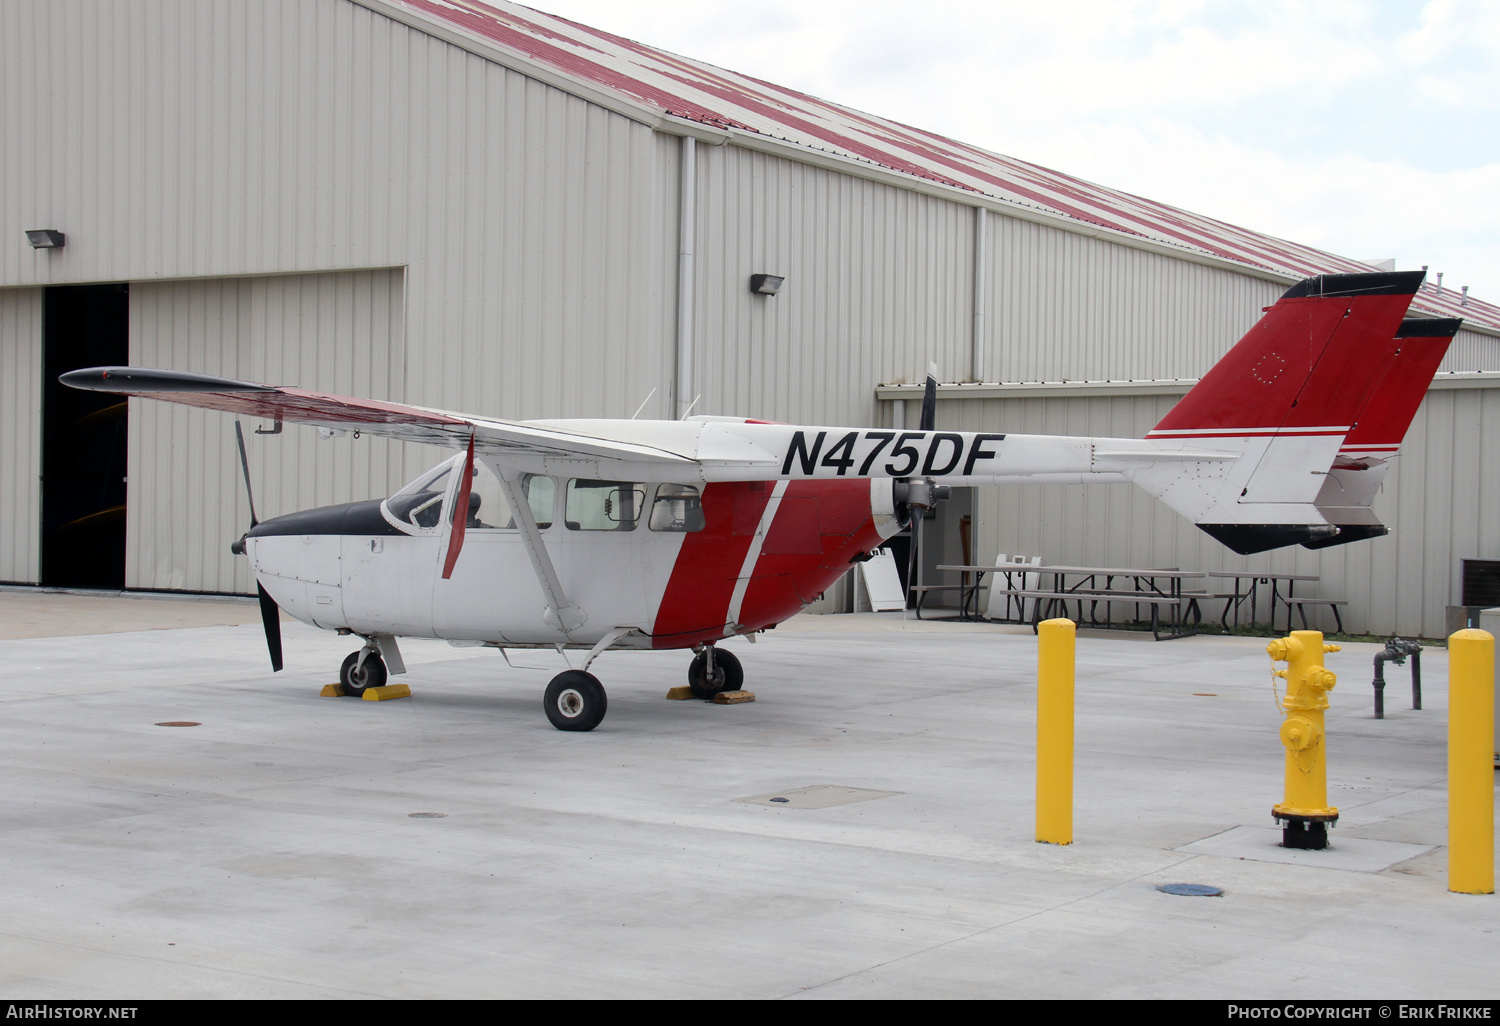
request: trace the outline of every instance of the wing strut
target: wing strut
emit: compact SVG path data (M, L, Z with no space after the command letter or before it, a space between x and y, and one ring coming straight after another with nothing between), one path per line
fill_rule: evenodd
M568 601L539 531L519 476L514 471L498 473L499 482L520 533L538 581L548 602L543 612L543 621L553 629L568 633L583 625L587 618L582 609Z

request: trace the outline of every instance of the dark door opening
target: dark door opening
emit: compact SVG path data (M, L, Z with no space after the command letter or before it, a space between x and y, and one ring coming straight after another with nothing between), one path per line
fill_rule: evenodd
M46 586L123 589L125 580L125 531L127 424L125 400L118 396L72 389L58 383L58 375L81 367L128 364L128 285L122 284L48 287L44 294L43 450L41 580Z

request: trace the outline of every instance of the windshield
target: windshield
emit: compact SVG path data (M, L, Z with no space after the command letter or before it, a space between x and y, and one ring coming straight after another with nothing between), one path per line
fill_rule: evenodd
M386 505L392 517L419 528L428 529L437 527L441 517L443 501L454 462L450 460L418 477L386 500Z

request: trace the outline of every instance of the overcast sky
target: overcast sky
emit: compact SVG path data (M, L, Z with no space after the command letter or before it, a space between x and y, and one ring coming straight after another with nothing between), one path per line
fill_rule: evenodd
M1500 4L1493 0L1078 0L973 2L960 0L536 0L531 6L702 60L1163 202L1358 259L1396 258L1397 267L1445 271L1444 287L1471 285L1475 296L1500 303Z

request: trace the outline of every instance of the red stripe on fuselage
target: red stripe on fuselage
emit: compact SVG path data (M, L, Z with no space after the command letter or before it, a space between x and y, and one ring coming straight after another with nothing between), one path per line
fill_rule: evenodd
M758 630L790 618L847 572L854 554L874 548L883 540L872 519L870 481L790 481L751 574L737 620L745 631ZM675 563L653 629L653 648L682 648L723 639L735 587L775 483L771 482L733 482L707 485L703 494L705 530L688 534Z
M849 570L852 556L877 547L883 539L872 522L870 481L826 481L804 480L790 483L772 531L785 527L780 522L783 515L798 515L798 507L815 504L820 552L779 553L769 542L758 559L740 611L739 622L748 631L785 621L819 596Z
M687 534L675 562L653 626L654 646L660 648L688 647L701 641L722 638L731 597L750 545L775 483L771 482L728 482L706 484L702 497L705 525L704 530Z

